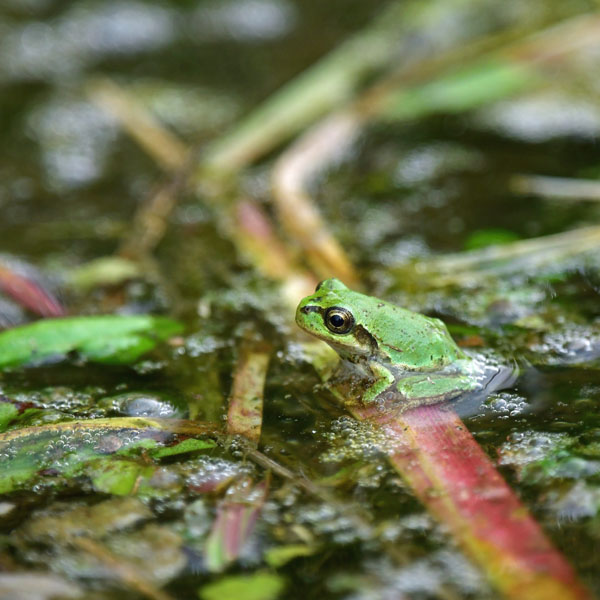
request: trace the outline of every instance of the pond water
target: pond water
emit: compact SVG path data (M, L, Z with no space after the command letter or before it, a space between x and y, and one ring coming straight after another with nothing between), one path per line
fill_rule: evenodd
M365 26L386 2L262 0L110 1L6 0L0 8L0 267L39 270L44 285L60 297L71 315L159 313L182 321L185 333L131 366L97 365L76 356L3 372L0 382L1 397L19 410L2 427L11 430L91 418L136 417L191 418L223 424L239 347L250 338L269 342L274 350L266 380L261 452L325 488L333 501L307 494L248 459L239 448L200 447L172 456L152 454L164 439L91 432L87 439L40 439L31 451L46 457L0 487L0 598L86 597L100 600L152 596L135 578L122 575L106 555L120 557L153 586L177 598L317 598L495 598L499 596L387 464L377 432L352 420L330 397L305 357L277 287L241 254L214 206L190 189L181 190L159 245L126 283L77 287L70 275L83 265L118 252L141 205L176 177L144 152L114 115L100 107L92 86L109 77L198 155L279 88ZM577 63L552 64L551 82L463 110L434 111L412 119L373 119L340 159L309 183L325 222L347 252L369 293L445 320L458 343L473 350L492 351L521 370L515 386L493 394L464 422L592 592L600 593L600 264L596 247L570 243L560 255L546 246L519 262L499 257L491 268L474 262L468 278L442 285L439 280L460 270L443 258L495 242L505 244L595 225L600 215L599 201L519 192L515 177L527 175L596 180L600 174L600 107L597 80L598 47L591 47ZM507 41L578 15L593 15L594 2L506 4L476 18L489 2L457 2L456 16L409 38L407 62L444 47L504 31ZM232 482L265 480L270 491L258 504L255 529L238 561L212 563L205 552L220 500ZM270 203L272 167L286 140L282 140L236 179L237 192L276 216ZM19 596L1 576L24 571L52 574L46 592ZM4 295L0 300L0 323L5 329L31 321L34 315ZM210 588L231 575L249 575L245 594ZM119 448L122 469L110 481L111 457ZM83 532L97 545L82 549L72 540ZM65 444L86 459L65 459ZM148 442L140 454L128 453L127 446ZM415 3L404 2L409 16Z

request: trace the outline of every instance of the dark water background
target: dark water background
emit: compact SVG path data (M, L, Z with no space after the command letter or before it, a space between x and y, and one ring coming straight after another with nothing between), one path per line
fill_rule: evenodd
M517 239L551 234L598 222L598 202L569 202L515 194L509 180L518 173L594 178L600 174L600 103L590 90L575 94L571 83L562 90L493 104L465 114L437 115L410 122L371 126L342 163L313 187L322 213L373 292L447 320L459 340L478 332L488 345L520 361L523 373L515 387L492 396L467 425L591 589L600 590L600 374L591 355L537 349L543 334L518 319L542 314L559 347L594 337L600 312L600 276L594 258L568 260L551 274L524 273L494 284L487 297L464 290L452 296L403 279L397 268L408 260L464 250L477 231L501 230ZM0 251L38 266L59 287L69 269L115 251L139 205L168 177L90 100L85 88L94 76L109 76L132 90L184 140L199 150L277 89L370 20L385 2L244 0L221 2L66 2L55 0L6 0L0 9ZM72 364L40 367L3 375L3 393L45 405L33 425L67 416L105 416L97 401L117 394L142 391L185 409L198 388L227 397L236 345L249 323L278 348L267 381L262 450L317 481L346 467L354 469L335 494L368 515L380 535L374 539L326 505L278 486L270 497L252 549L232 573L262 569L264 548L310 539L318 550L279 569L288 582L285 598L390 598L401 592L412 598L494 598L493 592L386 465L375 441L331 404L311 368L299 361L272 299L272 286L255 275L220 231L210 210L190 194L181 198L155 256L177 296L151 279L134 282L119 292L122 312L175 313L187 325L188 355L162 355L163 369L136 370ZM42 487L8 496L18 506L3 525L0 564L3 570L46 569L82 581L91 598L131 598L133 593L64 564L61 551L41 553L16 540L33 513L57 502L94 503L105 497L75 486L66 493ZM187 566L173 576L167 588L176 598L195 598L198 587L223 575L206 573L193 543ZM190 492L152 504L156 521L181 532L181 516L195 497ZM270 156L244 174L246 190L260 203L268 200ZM77 313L90 314L115 309L115 295L99 292L66 298ZM5 326L22 323L29 317L13 303L4 300L0 308ZM199 418L222 419L224 402L200 403ZM197 299L217 298L210 317L202 317ZM585 3L571 3L564 13L586 11ZM215 497L206 499L207 520L214 514ZM227 455L223 458L237 465L240 457Z

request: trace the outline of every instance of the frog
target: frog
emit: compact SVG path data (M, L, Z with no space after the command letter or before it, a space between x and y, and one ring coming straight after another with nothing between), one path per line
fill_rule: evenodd
M446 325L439 319L414 312L391 303L350 289L338 278L329 278L318 284L314 293L302 299L297 308L295 320L300 328L327 343L337 352L342 362L359 368L368 381L360 399L365 406L392 395L409 407L446 401L481 388L481 366L475 359L460 348L450 334Z

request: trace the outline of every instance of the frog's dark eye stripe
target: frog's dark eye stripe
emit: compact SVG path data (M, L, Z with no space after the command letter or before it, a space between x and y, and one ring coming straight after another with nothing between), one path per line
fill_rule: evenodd
M324 323L331 332L339 334L345 334L351 331L355 322L353 315L349 310L341 307L329 307L324 314Z
M312 312L320 312L321 310L322 309L318 306L314 305L307 305L300 308L300 312L304 314L308 314Z

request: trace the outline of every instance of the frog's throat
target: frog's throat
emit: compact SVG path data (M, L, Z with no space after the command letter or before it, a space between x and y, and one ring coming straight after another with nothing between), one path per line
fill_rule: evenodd
M352 334L358 343L350 346L339 343L330 338L324 338L327 343L337 352L342 359L352 363L364 363L368 361L379 354L379 347L377 341L362 325L358 324L353 330Z

